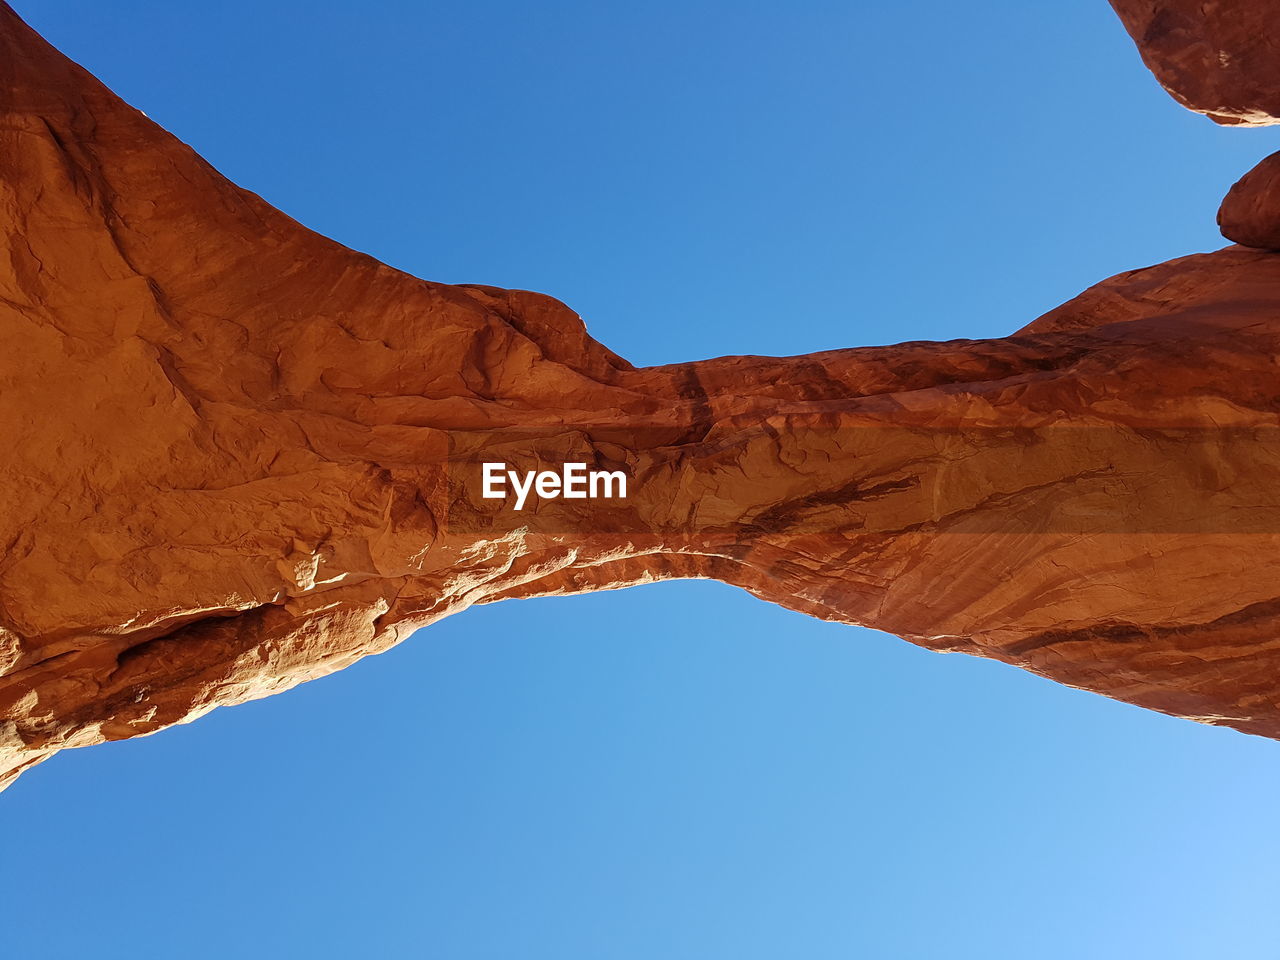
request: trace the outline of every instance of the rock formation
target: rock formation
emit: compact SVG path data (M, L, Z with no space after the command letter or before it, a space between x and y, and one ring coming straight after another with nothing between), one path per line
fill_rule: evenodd
M1225 125L1263 126L1280 122L1280 6L1256 0L1110 0L1139 49L1145 63L1169 93L1183 105Z
M1242 245L1261 249L1280 250L1280 152L1267 156L1230 189L1219 210L1218 223L1224 236Z
M1280 737L1279 553L1280 543L1280 256L1234 247L1116 276L1005 339L902 344L786 358L736 357L638 370L592 339L571 309L538 293L422 282L315 234L221 177L191 150L126 105L3 8L0 12L0 198L7 255L0 260L0 544L0 771L6 781L59 749L140 735L337 670L473 603L616 587L671 577L714 577L813 616L876 627L930 648L987 656L1148 708ZM535 499L522 510L481 494L483 461L525 469L576 461L628 476L626 499Z

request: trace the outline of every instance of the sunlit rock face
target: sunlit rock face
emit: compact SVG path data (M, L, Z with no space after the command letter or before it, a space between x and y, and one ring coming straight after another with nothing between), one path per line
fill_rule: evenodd
M1119 275L1004 339L901 344L787 358L741 357L637 369L591 338L572 310L542 294L420 281L313 233L220 176L195 154L48 46L5 8L0 14L0 203L6 235L0 277L0 768L6 781L59 749L140 735L340 669L474 603L612 588L667 578L716 578L812 616L880 628L932 649L987 656L1148 708L1279 737L1280 378L1280 256L1236 247ZM574 497L569 465L626 479L625 495ZM561 474L522 502L484 487L485 467L517 484L540 472Z
M1110 0L1147 64L1167 91L1185 107L1204 114L1220 124L1258 126L1280 123L1280 5L1262 0Z

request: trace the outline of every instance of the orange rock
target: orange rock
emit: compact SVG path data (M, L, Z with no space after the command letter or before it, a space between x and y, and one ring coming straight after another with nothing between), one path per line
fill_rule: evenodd
M1218 223L1224 236L1242 245L1261 249L1280 250L1280 151L1265 158L1231 188L1218 211Z
M1144 61L1167 91L1183 105L1223 125L1265 126L1280 122L1280 18L1280 6L1259 0L1110 0L1139 49Z
M991 657L1135 704L1268 736L1280 736L1280 645L1275 638L1280 527L1280 387L1280 256L1235 248L1129 273L1100 284L1009 338L841 350L795 358L736 357L638 370L591 338L572 310L541 294L420 281L315 234L216 174L203 160L47 45L6 9L0 10L0 204L8 230L0 274L0 738L0 776L7 779L60 749L145 734L339 669L473 603L625 586L663 578L714 577L813 616L880 628L927 647ZM483 463L525 472L573 463L627 477L627 497L567 498L537 492L522 510L483 491Z

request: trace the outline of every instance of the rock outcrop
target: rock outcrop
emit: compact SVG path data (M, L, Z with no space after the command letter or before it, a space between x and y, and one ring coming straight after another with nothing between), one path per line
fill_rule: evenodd
M1218 223L1224 236L1238 244L1259 249L1280 250L1280 152L1267 156L1230 189L1219 210Z
M1268 736L1280 737L1280 483L1280 256L1235 247L1117 276L1007 338L843 350L794 358L736 357L638 370L592 339L571 309L538 293L422 282L317 235L221 177L193 152L64 58L4 8L0 15L0 203L6 227L0 274L0 700L0 771L6 781L59 749L140 735L337 670L471 604L690 577L716 578L810 615L883 629L927 647L990 657L1145 707ZM524 469L576 461L627 475L626 499L534 499L523 509L482 495L482 461Z
M1280 122L1280 5L1256 0L1110 0L1139 49L1143 59L1165 89L1183 105L1225 125L1263 126Z

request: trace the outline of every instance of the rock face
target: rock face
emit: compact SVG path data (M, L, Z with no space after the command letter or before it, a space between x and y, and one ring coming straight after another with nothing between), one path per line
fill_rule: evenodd
M0 266L0 544L0 770L6 780L62 748L140 735L340 669L472 604L688 577L716 578L813 616L876 627L930 648L987 656L1146 707L1267 736L1280 736L1280 483L1280 256L1232 248L1114 277L1006 339L905 344L788 358L736 357L638 370L592 339L572 310L538 293L422 282L310 232L234 184L46 44L6 8L0 11L0 204L7 230ZM627 476L627 498L531 499L524 509L482 495L483 462L523 469L576 461Z
M1260 0L1110 0L1139 49L1143 59L1166 90L1186 108L1205 114L1219 124L1257 126L1280 123L1280 5Z
M1218 223L1224 236L1242 245L1261 249L1280 250L1280 152L1267 156L1231 188L1221 206L1218 215Z

